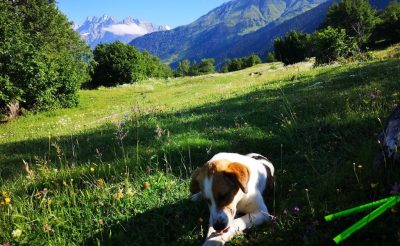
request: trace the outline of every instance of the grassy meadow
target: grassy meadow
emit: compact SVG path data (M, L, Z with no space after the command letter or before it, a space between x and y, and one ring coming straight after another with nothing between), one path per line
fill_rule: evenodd
M134 85L80 91L80 104L77 108L27 115L0 125L0 244L8 242L12 245L201 245L207 230L208 210L205 203L194 204L189 201L188 183L191 172L218 152L260 153L268 157L276 167L277 184L274 194L269 197L267 204L271 212L278 218L276 223L251 230L244 235L236 237L229 245L323 245L336 235L361 218L362 214L327 223L322 220L323 215L388 196L394 183L399 181L399 169L389 162L378 170L371 167L374 154L380 150L375 137L382 129L385 119L398 103L400 95L400 46L394 46L382 51L371 52L369 61L340 64L314 68L311 61L285 67L279 63L263 64L238 72L163 80L147 80ZM346 240L345 245L394 245L400 242L400 215L395 208Z

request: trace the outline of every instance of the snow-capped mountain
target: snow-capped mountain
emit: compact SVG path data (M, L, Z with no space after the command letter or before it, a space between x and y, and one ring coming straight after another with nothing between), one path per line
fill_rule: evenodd
M80 35L82 39L86 41L92 48L101 43L110 43L116 41L120 41L125 43L129 43L131 41L136 38L152 32L170 30L170 27L165 25L156 25L152 23L143 21L129 17L128 17L121 21L119 21L115 18L111 16L104 15L101 17L88 17L83 24L79 26L75 24L73 27Z

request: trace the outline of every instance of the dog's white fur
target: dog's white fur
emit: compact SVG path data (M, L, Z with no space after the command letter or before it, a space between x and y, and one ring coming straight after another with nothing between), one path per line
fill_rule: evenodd
M207 238L204 245L222 245L244 230L264 223L270 221L272 217L269 213L263 198L263 194L266 188L268 176L267 168L269 168L271 176L274 176L274 167L268 159L258 154L253 153L246 156L234 153L220 153L211 158L205 165L212 163L219 160L222 160L234 163L240 163L248 169L249 176L247 186L247 193L240 189L238 191L231 202L229 211L221 210L217 208L215 199L212 188L213 176L206 176L199 182L203 182L201 191L195 194L191 198L194 202L204 198L210 202L209 206L210 212L209 229L207 234ZM218 234L213 227L215 221L222 221L227 224L227 231ZM241 217L235 218L237 213L246 214Z

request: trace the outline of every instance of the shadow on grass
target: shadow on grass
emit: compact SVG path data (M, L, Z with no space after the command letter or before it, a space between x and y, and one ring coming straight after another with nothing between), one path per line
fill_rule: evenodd
M95 245L135 245L139 246L152 245L200 245L203 240L203 236L199 232L203 227L206 234L206 230L205 226L208 219L207 205L204 203L193 203L188 200L184 200L171 205L163 206L143 212L134 216L129 221L122 221L118 224L106 229L90 238L84 244L88 246Z
M325 213L340 210L388 192L386 187L391 181L383 181L370 166L376 149L375 136L381 129L377 117L385 117L390 111L396 92L400 91L400 84L392 82L400 78L399 60L372 63L338 72L333 66L312 77L293 78L283 81L279 89L267 85L259 87L257 91L218 102L174 113L156 113L145 116L131 118L119 127L110 124L80 135L62 137L50 142L47 138L0 145L0 149L3 154L0 160L0 175L3 180L11 179L21 173L21 158L33 163L38 160L51 160L49 164L56 168L66 163L70 165L84 165L88 163L125 163L133 170L145 170L149 168L172 171L175 176L188 177L192 169L202 164L217 152L224 151L244 153L257 152L268 156L277 168L278 184L276 191L276 207L269 208L279 214L299 205L304 213L299 220L287 221L273 237L290 237L285 242L298 242L305 245L304 233L308 224L312 224L316 218L322 218ZM86 244L161 245L181 245L200 244L198 217L208 218L201 209L185 201L163 206L133 215L131 219L118 224L88 240ZM310 239L312 245L332 236L330 227L322 227L315 239ZM383 191L374 192L369 188L370 182L381 182ZM353 162L364 164L364 169L354 170ZM310 191L310 198L305 196L304 188ZM380 227L380 234L385 235L385 229ZM371 93L376 93L376 98L370 98ZM124 171L124 164L117 167ZM316 87L315 82L323 82ZM254 243L264 242L265 238L259 241ZM314 213L309 212L312 206Z

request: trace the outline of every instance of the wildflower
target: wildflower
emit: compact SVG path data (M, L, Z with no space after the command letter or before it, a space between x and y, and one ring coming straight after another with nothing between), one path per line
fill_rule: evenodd
M149 188L150 186L149 182L145 182L143 185L143 188L144 190Z
M295 213L300 212L300 208L298 206L294 206L296 207L293 207L293 212L297 212Z
M357 166L357 167L361 169L363 166L361 164Z
M92 173L96 170L95 169L94 167L91 167L90 170Z
M269 223L275 223L277 221L277 217L272 215L269 215L269 219L270 219Z
M124 197L123 190L121 189L119 189L117 193L114 194L114 198L119 201Z
M7 192L3 191L2 194L5 198L6 197L8 196Z
M11 202L11 198L10 197L6 197L5 200L5 204L10 204Z
M97 185L99 188L103 188L104 184L104 180L102 179L98 179L97 181Z
M1 245L3 246L11 246L9 242L6 242Z
M103 225L104 223L102 219L99 219L98 222L99 225Z
M19 238L21 236L22 232L22 230L18 229L16 229L12 231L12 237L17 238Z
M42 230L43 228L43 231L47 233L53 231L53 230L50 225L46 223L45 225L44 223Z
M127 188L126 194L129 196L133 196L134 194L134 193L130 187L128 190Z

